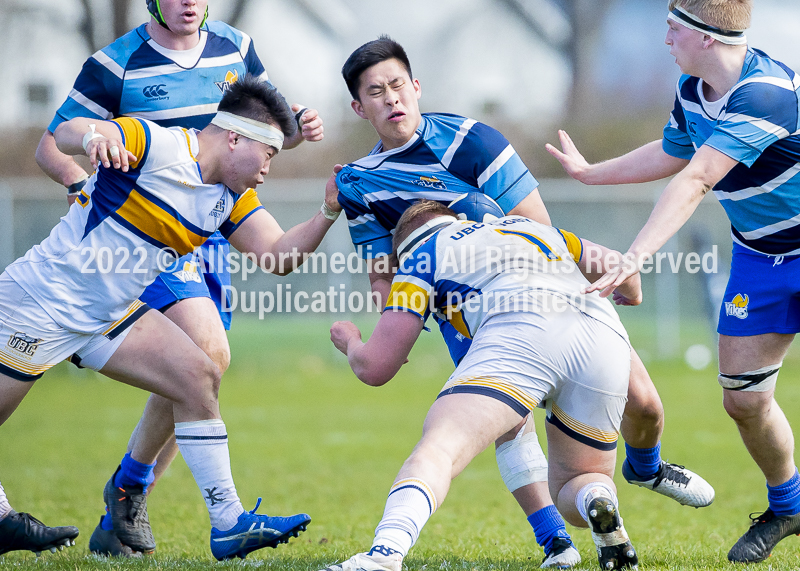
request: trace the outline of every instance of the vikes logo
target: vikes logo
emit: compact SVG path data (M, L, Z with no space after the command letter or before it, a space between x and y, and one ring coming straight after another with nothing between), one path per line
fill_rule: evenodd
M434 176L420 176L419 180L411 181L416 185L428 188L439 190L447 190L446 184Z
M9 339L7 346L17 351L26 355L33 356L39 346L41 339L32 338L21 332L15 332Z
M165 84L158 84L154 85L146 86L142 91L144 96L150 99L155 98L163 98L167 96L168 92L164 90Z
M228 90L230 86L238 80L238 71L229 71L226 73L225 80L220 82L214 82L223 94Z
M726 315L730 316L734 316L740 319L745 319L748 315L748 310L749 296L747 295L737 294L731 302L725 302Z

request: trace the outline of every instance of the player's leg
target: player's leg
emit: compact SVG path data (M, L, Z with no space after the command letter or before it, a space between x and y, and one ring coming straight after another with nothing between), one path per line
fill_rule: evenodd
M304 528L311 519L303 513L289 518L275 518L244 511L232 480L225 426L220 417L217 395L221 375L218 368L179 327L158 312L150 311L140 318L119 346L102 366L97 361L93 364L105 375L172 400L176 439L178 446L204 497L212 525L212 553L219 559L237 555L242 556L256 549L284 542ZM121 505L122 517L114 519L114 530L123 542L138 551L147 551L147 538L141 535L142 526L138 518L141 511L122 491L123 502L109 502L112 512ZM131 452L132 460L145 465L153 464L155 458L150 447L137 441ZM262 527L266 532L242 540L241 533L251 527ZM233 546L231 536L239 537ZM107 486L107 496L112 492Z
M714 489L703 478L684 467L664 461L661 457L661 449L660 438L663 430L664 410L658 393L644 365L635 350L631 349L631 373L629 379L628 399L621 424L621 434L625 441L626 457L622 470L623 475L628 482L657 492L671 498L684 505L695 507L709 506L714 500Z
M447 394L439 397L429 411L424 424L422 437L402 467L389 493L383 516L377 527L372 547L368 553L359 554L342 563L328 567L329 571L383 570L400 571L403 558L416 541L424 525L446 496L451 482L469 463L472 459L500 436L518 425L521 415L506 404L494 398L478 394Z
M800 483L794 458L794 440L791 427L774 397L775 384L782 361L795 335L772 333L745 337L719 335L720 381L723 387L723 403L726 411L735 422L748 452L765 475L769 502L768 510L754 519L751 527L730 550L727 558L736 562L757 562L766 558L778 542L789 535L800 533Z
M532 527L538 544L543 548L545 556L541 567L564 568L574 566L580 562L580 555L575 547L567 530L563 519L553 503L547 483L547 460L538 441L532 414L530 414L515 428L495 441L497 463L504 482L524 512L528 521Z

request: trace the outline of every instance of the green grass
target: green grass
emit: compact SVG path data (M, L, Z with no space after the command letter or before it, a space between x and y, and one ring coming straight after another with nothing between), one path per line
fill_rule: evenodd
M423 416L452 369L437 333L424 335L396 380L378 390L361 385L328 341L328 319L250 321L238 317L230 337L234 360L222 384L221 401L229 435L233 470L239 493L248 510L263 495L262 512L286 515L306 510L314 518L309 530L287 546L251 554L245 563L214 564L221 567L314 570L368 548L394 476L420 435ZM158 554L139 562L95 560L88 555L88 539L102 511L102 487L124 452L127 439L142 410L147 395L91 373L60 365L40 380L11 419L0 430L0 476L15 509L29 511L49 524L76 524L82 530L76 547L36 560L32 553L14 552L0 559L2 567L25 569L197 569L213 563L208 546L208 520L199 491L183 461L178 458L150 497L149 513L158 544ZM716 487L718 497L711 507L697 511L617 480L625 524L639 552L643 569L730 569L724 554L749 524L746 514L766 508L765 480L746 453L731 420L723 412L714 366L699 373L676 361L648 365L663 399L667 414L663 456L698 471ZM523 514L501 481L491 450L480 455L454 483L446 501L429 522L405 563L411 570L536 569L542 556ZM780 377L778 396L792 423L798 426L800 360L791 355ZM760 569L797 569L800 565L799 540L790 537ZM598 569L590 535L584 530L571 530L583 557L582 569ZM541 435L541 413L536 413Z

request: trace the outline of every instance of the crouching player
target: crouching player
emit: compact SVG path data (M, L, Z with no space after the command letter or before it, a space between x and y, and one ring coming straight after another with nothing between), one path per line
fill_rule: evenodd
M218 390L221 373L215 364L175 323L137 300L146 286L175 259L192 251L218 229L239 251L255 257L267 271L287 273L303 261L292 252L311 253L319 244L339 210L334 179L329 180L324 207L309 220L285 232L263 208L254 190L269 170L271 160L295 131L293 114L277 91L249 75L230 86L219 105L217 115L203 131L160 127L143 119L121 118L108 122L77 118L61 124L54 134L60 151L73 155L85 152L98 169L51 235L0 274L0 336L7 339L21 335L30 341L25 348L5 344L0 350L0 425L11 415L34 383L46 370L66 358L114 379L172 400L176 442L204 497L211 522L211 551L217 559L244 557L253 550L284 543L305 529L311 519L305 513L287 517L271 517L243 509L232 479L225 426L219 413ZM116 532L122 542L137 551L145 551L145 514L125 494L113 505L129 515ZM152 466L159 451L144 452L147 443L137 441L130 458L140 466ZM0 553L6 548L7 537L1 537Z
M416 541L423 526L446 496L451 481L479 453L498 438L510 432L541 402L546 403L550 491L558 509L572 525L591 528L602 568L611 569L637 565L637 556L622 525L613 481L617 439L626 398L631 358L627 335L609 300L579 293L589 283L577 270L589 277L599 274L610 251L562 231L515 215L484 223L458 221L453 211L434 201L419 201L401 216L392 244L400 262L386 306L370 339L365 344L357 327L349 322L336 322L330 332L335 346L346 355L356 376L370 386L384 385L398 372L432 311L444 316L473 343L426 416L422 438L395 478L371 550L329 567L326 571L400 571L403 558ZM615 297L618 304L638 304L641 300L640 280L630 280Z

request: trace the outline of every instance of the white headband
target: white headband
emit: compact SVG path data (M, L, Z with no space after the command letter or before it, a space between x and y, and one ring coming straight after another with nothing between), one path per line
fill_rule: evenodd
M703 33L722 43L730 45L743 45L748 42L743 30L726 30L706 24L702 19L680 7L677 7L668 14L668 19L676 22L686 27Z
M398 260L402 263L405 258L424 240L442 228L459 220L449 215L444 215L432 219L427 222L416 229L398 246L397 251Z
M217 112L211 123L223 129L232 131L250 139L261 142L273 147L279 152L282 148L284 137L282 132L269 124L225 112Z

